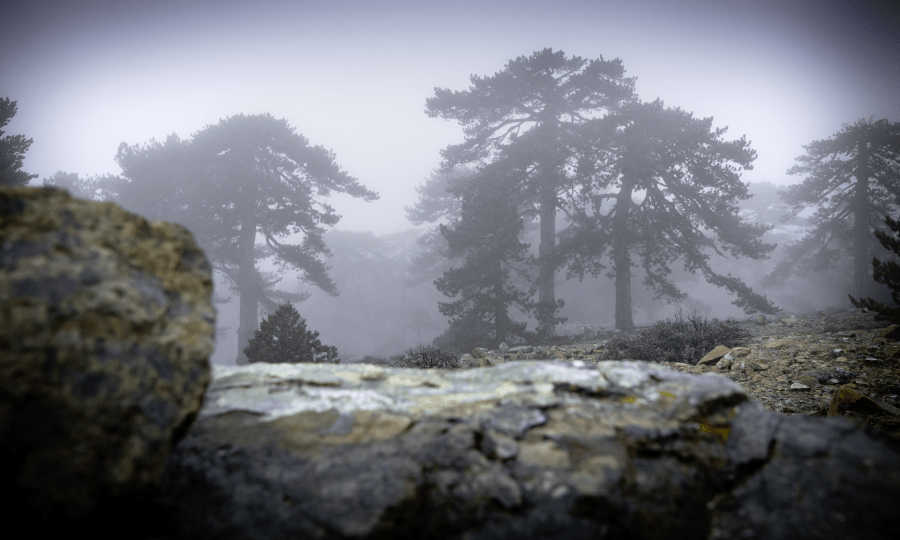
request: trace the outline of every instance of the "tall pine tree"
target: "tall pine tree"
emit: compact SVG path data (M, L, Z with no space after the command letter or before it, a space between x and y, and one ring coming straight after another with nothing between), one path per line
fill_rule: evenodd
M244 364L247 360L243 352L259 325L260 304L270 313L278 307L275 301L300 301L305 296L274 290L270 287L281 279L270 279L256 268L256 260L273 255L283 271L289 266L301 271L301 280L336 296L337 290L321 257L330 255L322 237L324 231L341 219L323 199L333 192L341 192L369 201L379 198L338 167L332 153L320 146L312 146L284 120L277 120L269 115L237 115L225 119L195 134L191 141L182 141L172 135L164 144L153 142L142 147L121 145L117 159L127 180L117 186L117 200L131 210L155 219L167 219L183 224L191 230L213 264L231 280L240 298L237 363ZM284 237L299 233L304 237L298 245L285 242ZM262 235L265 245L256 245L257 235Z
M810 232L786 250L786 256L767 277L766 283L776 283L786 278L798 268L820 272L833 267L840 261L842 252L849 254L853 261L854 277L854 295L859 298L869 296L872 281L869 269L871 258L879 250L873 232L886 216L897 215L900 205L900 123L870 118L860 120L854 124L844 124L843 129L828 139L814 141L805 147L806 154L795 159L799 163L786 172L792 175L807 175L802 183L791 186L780 195L790 208L791 215L795 216L807 208L818 208L809 220L812 226Z
M527 252L529 246L518 240L523 226L515 200L514 186L515 175L499 174L500 167L484 167L461 188L458 194L461 201L460 216L449 225L441 225L440 230L447 243L447 257L460 259L462 264L446 271L435 282L438 289L454 301L438 303L441 313L450 318L449 338L442 345L467 350L475 346L496 347L501 342L527 337L526 322L512 320L510 310L517 307L521 312L533 312L535 307L527 290L528 274L533 264Z
M693 273L699 270L707 281L738 296L734 303L748 312L774 313L775 307L736 277L716 273L709 263L712 254L764 259L775 246L761 243L760 238L769 228L744 222L738 215L737 201L749 198L746 185L740 179L739 170L751 168L756 155L745 138L732 141L721 140L727 129L711 129L712 118L698 119L679 109L667 108L658 100L652 103L626 104L621 111L589 122L584 129L584 149L578 171L582 180L580 200L569 209L574 225L560 243L560 258L570 260L570 274L583 275L588 268L596 275L605 267L600 263L607 253L613 264L609 276L615 279L616 293L615 322L617 329L634 329L631 301L631 271L634 255L639 258L645 272L644 284L659 296L676 302L686 297L669 278L671 264L680 258L687 270Z
M559 305L555 298L554 277L558 264L555 254L557 213L573 182L574 151L578 143L578 127L590 118L618 108L622 103L632 100L634 80L626 77L620 60L586 60L579 57L567 58L563 52L546 49L509 61L503 70L489 77L471 76L472 85L466 92L437 88L434 96L426 101L428 116L458 121L464 127L465 141L442 150L445 171L462 164L505 163L504 169L519 172L509 198L522 216L540 221L540 237L537 285L540 306L539 317L540 333L553 336L556 311Z

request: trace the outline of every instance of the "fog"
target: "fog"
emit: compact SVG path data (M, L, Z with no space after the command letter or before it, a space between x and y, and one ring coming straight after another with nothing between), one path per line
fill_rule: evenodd
M746 135L759 156L742 180L773 189L803 180L784 174L811 141L826 138L861 117L900 119L900 28L896 14L889 18L886 1L740 0L419 1L195 2L23 1L3 2L0 12L0 96L18 101L18 113L5 131L33 138L22 169L38 175L35 186L58 171L90 175L121 172L113 158L120 143L141 144L175 133L184 139L224 118L241 113L285 117L298 133L334 152L337 164L381 197L369 203L336 194L329 202L343 217L326 239L334 254L332 277L342 295L329 297L285 277L283 290L311 292L311 298L295 306L327 344L336 345L343 355L390 354L433 338L447 327L435 304L445 298L428 282L409 288L401 278L421 229L412 231L404 209L418 199L415 189L441 164L440 150L463 139L459 125L425 115L425 101L439 87L465 91L471 75L488 76L500 71L509 60L549 47L586 58L620 58L642 101L660 100L714 121L713 127L728 127L727 140ZM786 310L806 311L847 304L842 282L850 276L841 270L803 278L764 293ZM583 323L611 321L615 292L609 278L567 281L560 272L556 295L567 303L562 315ZM698 275L676 278L694 301L683 306L711 316L741 316L725 293L704 283ZM235 356L238 299L218 307L220 335L213 362L230 364ZM679 307L655 303L642 286L639 271L633 281L635 321L640 324L663 318ZM339 260L353 256L361 245L385 245L392 261L373 253L365 276ZM770 261L748 264L734 261L734 272L753 286L778 258L777 250ZM771 233L780 243L798 233L785 225ZM216 293L227 294L226 282L217 274Z

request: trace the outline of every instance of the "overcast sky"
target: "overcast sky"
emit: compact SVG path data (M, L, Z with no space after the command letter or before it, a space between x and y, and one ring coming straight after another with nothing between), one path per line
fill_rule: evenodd
M381 201L365 203L338 196L332 202L344 216L337 228L388 233L408 227L403 207L415 202L414 188L440 163L440 149L463 138L459 125L425 115L425 101L438 86L460 91L469 87L469 75L493 75L511 59L548 47L587 58L622 58L628 76L637 76L637 93L643 101L661 100L702 117L714 116L714 126L729 126L728 139L746 134L759 154L754 170L743 173L745 181L798 182L784 174L809 141L829 137L845 123L871 116L900 121L900 32L896 19L884 19L887 2L776 0L728 0L430 1L423 0L251 2L193 1L5 1L0 8L0 96L18 101L19 112L5 131L34 138L23 169L40 175L35 184L59 170L87 175L120 172L113 159L120 141L135 145L176 133L184 139L230 115L267 113L286 120L313 143L334 151L339 166L381 195Z

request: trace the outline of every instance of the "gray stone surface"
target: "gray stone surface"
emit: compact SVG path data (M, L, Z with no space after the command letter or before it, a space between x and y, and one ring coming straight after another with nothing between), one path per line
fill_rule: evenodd
M516 361L490 367L461 370L414 370L364 365L261 365L214 369L214 379L197 422L172 454L162 484L163 504L169 511L173 538L451 538L455 539L542 538L890 538L897 522L892 506L900 497L900 456L894 447L861 431L847 418L784 417L761 409L738 384L720 375L690 375L645 362Z
M187 230L176 225L145 220L110 203L96 203L73 198L60 189L0 188L0 442L1 507L16 519L41 523L83 516L106 499L129 495L157 484L172 446L187 430L200 407L210 376L208 357L213 349L215 313L211 304L211 267Z

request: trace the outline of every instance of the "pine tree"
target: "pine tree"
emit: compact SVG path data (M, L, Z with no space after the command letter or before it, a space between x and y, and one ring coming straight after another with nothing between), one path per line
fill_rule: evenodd
M519 175L511 196L521 216L540 221L540 239L536 284L541 308L538 312L541 334L550 336L554 335L555 315L559 305L555 298L554 275L559 266L555 254L557 213L571 193L574 150L578 143L579 126L591 118L608 112L633 99L634 78L624 78L624 69L620 60L588 60L575 56L567 58L564 52L548 48L508 62L504 70L489 77L471 76L472 87L464 91L436 88L434 96L426 101L427 115L457 121L464 127L465 141L442 150L444 171L463 164L484 165L491 163L505 163L507 170L517 170Z
M882 262L877 258L873 258L874 280L878 283L886 285L891 289L891 296L895 304L900 306L900 265L893 261ZM863 298L857 299L849 295L850 300L855 307L867 309L876 313L895 324L900 324L900 307L890 307L871 298ZM900 256L900 221L885 217L885 223L897 237L892 237L882 231L875 231L875 235L883 247Z
M32 178L36 178L37 174L29 174L21 170L25 153L32 143L33 139L27 139L22 135L0 137L0 187L1 186L26 186ZM12 101L8 98L0 98L0 136L4 133L3 129L15 115L17 111L16 101Z
M255 265L261 259L274 256L282 272L288 266L300 271L300 282L312 284L335 297L338 293L324 260L330 253L322 238L326 229L337 224L340 217L325 199L336 191L371 202L379 197L338 167L333 153L320 146L313 146L287 122L267 115L231 116L196 133L190 141L183 141L173 134L163 144L155 141L143 146L120 145L117 160L127 181L117 186L116 201L130 210L153 219L162 219L182 224L192 232L216 269L228 277L240 297L238 340L236 364L247 363L243 350L258 327L261 309L272 313L281 302L298 302L306 297L302 294L271 289L281 278L267 280ZM302 232L302 241L290 244L287 240ZM257 235L264 237L265 246L256 245Z
M514 307L523 312L535 312L535 305L530 300L530 294L520 286L523 281L527 284L530 279L527 275L533 263L527 253L528 245L519 241L519 235L523 225L511 189L510 180L514 180L514 176L500 174L497 166L484 168L467 182L459 194L461 201L460 216L449 225L441 225L441 233L447 241L447 257L460 259L464 263L446 271L434 282L439 290L455 301L438 303L441 313L450 318L451 326L443 342L440 337L436 342L458 350L468 350L475 346L495 347L502 342L527 336L526 323L512 320L508 311Z
M669 278L672 263L681 258L687 271L702 273L706 281L736 295L734 304L748 312L774 313L775 307L736 277L718 274L708 262L712 253L763 260L775 246L761 243L760 237L770 228L745 222L738 216L737 202L749 198L746 184L741 181L739 170L751 168L756 155L745 138L732 141L722 140L727 128L712 129L712 118L698 119L680 109L666 108L660 100L651 103L627 104L618 112L585 124L585 147L578 171L582 178L581 199L569 212L575 224L560 243L559 256L569 261L569 274L583 276L587 268L596 276L602 270L601 257L608 254L612 262L610 277L616 280L615 328L632 331L631 270L634 256L640 259L646 275L644 284L659 296L678 302L686 297Z
M339 363L336 347L323 345L318 338L319 331L307 331L306 322L290 304L282 304L277 311L262 321L259 328L243 352L250 362L285 363L299 363L303 362L320 363Z
M815 141L805 146L806 154L795 159L800 163L786 172L791 175L806 174L806 180L779 194L791 209L792 217L811 207L819 207L810 219L812 230L795 244L786 249L787 256L765 279L768 284L781 282L798 268L821 272L838 264L843 251L851 254L854 270L854 295L865 298L871 285L868 268L871 257L877 248L873 235L874 225L889 215L896 215L900 206L900 123L870 119L844 125L842 130L828 139Z

